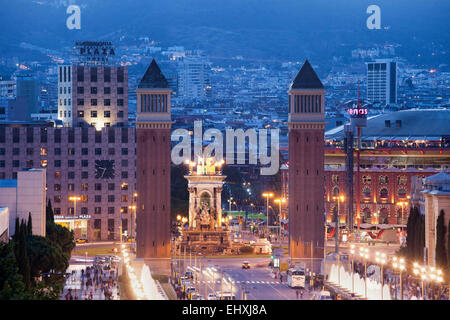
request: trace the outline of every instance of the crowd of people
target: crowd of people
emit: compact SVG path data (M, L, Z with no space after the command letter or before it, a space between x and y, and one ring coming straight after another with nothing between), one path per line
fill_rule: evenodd
M72 273L68 275L66 282L66 288L64 290L63 296L65 300L107 300L120 299L120 293L118 283L118 264L110 259L95 259L93 265L85 267L80 270L72 270Z

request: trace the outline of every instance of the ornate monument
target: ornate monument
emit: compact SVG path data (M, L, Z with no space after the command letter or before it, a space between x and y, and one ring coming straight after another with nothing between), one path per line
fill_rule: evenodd
M204 253L220 253L227 252L231 247L230 232L226 223L222 218L221 195L223 184L223 180L227 177L221 174L221 168L223 161L219 162L215 162L213 158L199 158L198 163L191 162L187 162L190 168L189 175L184 177L188 180L189 202L189 226L187 230L183 230L182 236L181 247Z

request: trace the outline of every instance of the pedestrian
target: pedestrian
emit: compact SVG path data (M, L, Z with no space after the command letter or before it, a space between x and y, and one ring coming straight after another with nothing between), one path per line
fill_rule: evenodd
M300 297L303 298L303 289L301 289L300 292Z
M280 279L280 283L282 283L282 281L283 277L281 273L280 273L279 277Z
M296 290L296 298L299 299L299 290Z

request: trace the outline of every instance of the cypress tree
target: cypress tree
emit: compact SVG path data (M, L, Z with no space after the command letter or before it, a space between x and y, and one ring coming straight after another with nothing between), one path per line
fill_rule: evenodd
M15 231L13 239L17 241L19 237L20 233L20 230L19 219L20 218L16 217L15 224Z
M52 207L51 201L49 198L47 203L46 210L46 222L54 222L54 215Z
M446 269L447 265L447 256L445 240L446 240L445 234L446 232L446 228L444 220L444 212L445 211L441 210L437 220L436 229L436 247L435 256L436 264L441 267L441 268Z
M447 268L450 269L450 220L448 221L447 238L447 260L448 258L447 264Z
M26 224L22 221L20 225L20 229L18 241L17 246L18 247L16 259L19 269L19 273L22 275L23 281L27 290L30 288L31 279L30 278L30 268L29 261L27 253L26 240Z
M27 227L27 235L32 235L32 221L31 212L29 212Z

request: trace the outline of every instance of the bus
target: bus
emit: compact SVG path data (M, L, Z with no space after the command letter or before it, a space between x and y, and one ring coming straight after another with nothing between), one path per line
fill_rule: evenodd
M305 288L305 270L302 268L289 268L287 272L287 282L289 287L294 288Z

